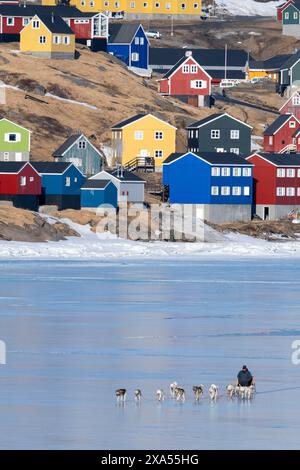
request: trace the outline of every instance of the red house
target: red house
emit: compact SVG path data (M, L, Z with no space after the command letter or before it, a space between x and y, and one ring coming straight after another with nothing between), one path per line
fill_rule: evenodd
M280 114L292 114L299 119L300 119L300 93L299 91L295 91L279 110Z
M76 41L85 44L95 51L103 49L103 45L106 41L108 36L108 17L102 13L94 13L80 12L77 8L69 6L48 6L29 4L20 5L12 4L0 5L0 40L7 42L19 41L20 37L20 32L30 21L35 15L52 15L60 17L67 23L75 34Z
M294 2L294 0L288 0L276 7L277 9L277 21L282 21L283 15L283 11L289 4L293 4Z
M274 220L287 217L290 212L300 208L300 154L270 154L257 152L246 158L246 160L254 164L253 172L254 184L254 212L264 220Z
M38 204L38 197L41 193L41 177L37 171L32 166L29 162L0 162L0 200L7 200L12 202L14 206L33 210L37 210Z
M180 59L159 81L159 93L163 95L174 96L179 98L195 106L205 106L210 104L210 100L212 80L211 76L205 71L193 57L191 51L187 51L185 56Z
M300 125L300 121L292 114L281 114L264 132L264 145L263 147L265 152L278 153L294 152L297 150L297 146L295 145L294 134L298 129Z

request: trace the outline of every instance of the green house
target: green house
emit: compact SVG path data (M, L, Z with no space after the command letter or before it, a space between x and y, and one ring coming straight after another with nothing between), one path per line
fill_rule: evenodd
M282 33L288 36L292 36L296 38L300 38L300 2L296 0L295 4L290 4L283 10L282 15Z
M277 91L280 95L291 96L293 92L300 88L300 50L291 55L281 66L279 73L277 87Z
M5 118L0 118L0 161L6 161L10 162L19 161L29 161L30 151L30 143L31 131Z

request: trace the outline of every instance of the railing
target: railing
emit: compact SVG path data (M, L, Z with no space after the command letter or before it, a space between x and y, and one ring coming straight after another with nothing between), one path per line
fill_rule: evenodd
M280 154L285 153L295 153L297 149L297 148L295 144L290 144L288 145L279 151Z
M129 171L139 170L148 171L154 171L155 169L155 165L154 158L152 157L145 157L139 156L131 160L124 165L124 168Z

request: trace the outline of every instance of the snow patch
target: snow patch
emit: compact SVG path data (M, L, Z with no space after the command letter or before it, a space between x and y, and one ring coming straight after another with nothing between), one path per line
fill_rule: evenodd
M281 1L271 1L264 3L258 2L254 0L248 0L244 1L238 0L215 0L218 7L226 10L229 14L237 16L276 16L276 7L284 2Z

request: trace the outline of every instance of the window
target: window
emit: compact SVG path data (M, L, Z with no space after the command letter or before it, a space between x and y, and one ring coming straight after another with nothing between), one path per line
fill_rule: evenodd
M156 131L155 134L155 140L163 140L163 132L161 131Z
M286 188L286 196L291 196L289 197L294 196L295 196L295 188L291 187L287 187L289 188Z
M20 142L21 140L21 134L17 133L8 133L6 134L5 135L5 142L15 143L16 142Z
M285 188L281 187L277 187L276 191L276 195L280 197L283 196L285 196Z
M297 12L294 12L293 14L293 18L296 19L298 18L298 16Z
M211 176L220 176L220 168L218 167L212 167L211 170Z
M221 194L224 196L229 196L230 194L230 187L224 186L222 187L221 188Z
M239 148L230 148L230 152L233 153L237 154L238 156L239 154Z
M9 152L4 152L4 161L9 161Z
M214 196L218 196L219 194L219 188L216 186L212 186L211 189L211 195Z
M70 44L70 37L68 36L64 36L63 39L63 44L68 45Z
M38 20L33 20L32 23L32 28L35 29L39 29L40 25L40 21Z
M15 22L14 23L14 18L7 18L7 26L14 26Z
M26 186L26 176L21 176L20 181L20 185L22 186Z
M230 168L228 167L223 167L221 170L221 175L225 177L230 176Z
M139 54L134 52L134 53L131 54L131 59L134 63L135 62L139 61Z
M105 7L108 7L109 6L109 2L107 1L105 1L104 4Z
M134 131L134 139L137 140L143 140L143 131L140 131L136 130L138 131Z
M195 8L193 9L198 9L198 5L199 7L198 3L194 3L193 7Z
M289 128L296 128L296 122L294 121L290 121L289 124Z
M146 1L144 4L143 2L143 7L146 8L148 7L148 3Z
M140 45L144 45L144 39L142 36L140 39Z
M300 189L298 186L297 191L297 196L300 196Z
M65 186L70 187L71 181L70 177L66 177L65 180Z
M46 44L46 36L39 36L39 43L42 44Z
M85 0L82 0L81 3L82 6L85 6L86 3Z
M93 7L94 7L94 1L90 1L90 6Z
M86 141L81 140L81 141L78 142L78 148L81 149L86 149Z
M22 22L23 26L27 26L25 25L29 24L30 20L29 18L23 18Z
M156 2L155 4L155 8L160 8L160 3Z
M135 2L130 2L130 8L135 8Z
M74 177L74 182L77 183L78 182L78 178L76 177Z
M182 71L184 74L189 73L190 67L189 69L189 65L184 65L183 64Z
M129 194L129 192L127 191L122 191L121 194L123 196L128 196Z
M269 145L273 145L273 136L269 136Z
M249 186L245 186L244 189L244 196L250 196L250 187Z
M186 9L186 4L184 3L181 4L181 9L184 10Z
M59 36L54 36L53 39L53 44L60 44L61 40L61 37Z
M140 42L139 37L135 37L135 40L134 41L136 45L139 45Z
M284 19L289 19L289 12L285 12L284 17L286 18Z
M197 73L198 68L197 65L191 65L191 73L193 74Z
M300 169L298 169L297 172L297 176L299 179L300 175Z
M115 8L119 8L120 7L120 3L119 2L115 2Z
M298 95L297 95L293 97L292 100L292 104L295 106L299 106L300 104L300 96Z
M295 170L293 169L287 169L287 177L290 178L294 178L295 176Z
M220 137L220 130L211 130L211 138L214 139L219 139Z
M155 150L155 158L162 158L163 156L163 150Z
M251 168L243 168L243 176L246 177L251 177Z
M35 181L34 180L34 177L30 177L29 180L31 182Z
M169 3L166 3L166 10L170 10L171 8L171 3L167 2Z
M277 168L277 176L278 178L285 177L285 169L283 169L279 168L278 170Z
M241 194L241 187L233 187L232 190L232 195L235 196L240 196Z
M239 139L240 135L239 130L231 130L230 133L230 138L233 139Z
M191 81L191 87L194 88L198 89L205 88L206 88L207 84L208 83L204 80L195 80Z
M233 176L239 177L240 175L241 177L241 168L233 168Z

